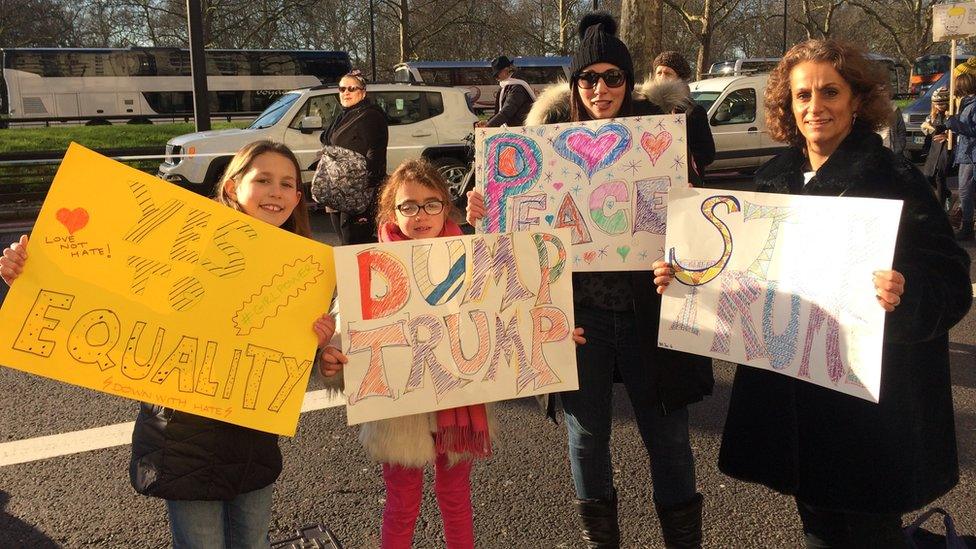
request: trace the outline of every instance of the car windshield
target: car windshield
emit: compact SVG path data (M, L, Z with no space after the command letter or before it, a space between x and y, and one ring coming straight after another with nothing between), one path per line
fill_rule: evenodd
M719 96L720 96L721 92L705 91L693 91L691 94L692 100L702 107L706 112Z
M286 93L265 109L249 127L249 129L262 129L267 128L277 123L293 103L300 97L300 93Z

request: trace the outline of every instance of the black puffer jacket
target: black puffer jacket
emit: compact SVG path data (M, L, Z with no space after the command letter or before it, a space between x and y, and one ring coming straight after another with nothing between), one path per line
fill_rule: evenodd
M357 152L366 158L369 185L377 190L387 174L388 121L385 112L366 98L348 109L344 108L323 133L320 138L323 145L328 145L340 147Z
M580 275L586 275L588 285L603 276L628 275L632 291L637 327L646 336L639 340L645 366L653 373L653 397L659 408L664 413L701 400L712 393L714 382L711 359L658 347L661 297L654 289L652 271L632 271L621 273L574 273L574 289L580 282ZM685 103L687 96L678 85L668 82L657 82L650 80L633 89L633 116L669 113ZM568 122L570 118L569 87L564 83L549 88L538 97L526 121L526 125L533 125ZM550 417L555 417L554 400L545 395L539 399Z
M839 511L871 513L903 513L924 506L953 487L959 481L949 365L948 330L966 315L972 301L968 254L956 244L948 221L923 176L904 158L883 147L878 135L858 124L804 187L803 174L806 158L802 150L793 147L767 163L756 175L759 191L789 194L880 198L904 200L892 267L907 279L900 305L886 318L882 356L881 391L877 404L773 372L744 366L737 367L719 458L719 469L732 477L762 484L816 506ZM823 258L824 268L829 268L831 258Z
M142 403L133 434L130 467L130 483L140 494L174 500L230 500L241 494L266 487L276 480L282 469L282 458L278 443L278 436L163 407Z

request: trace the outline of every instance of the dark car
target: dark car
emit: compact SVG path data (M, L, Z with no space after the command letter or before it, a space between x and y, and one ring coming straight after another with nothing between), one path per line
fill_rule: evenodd
M905 151L914 161L918 161L927 151L926 146L926 138L920 127L930 112L932 95L939 87L944 86L948 87L949 79L949 72L947 72L932 85L913 103L902 109L902 114L906 128L906 142Z

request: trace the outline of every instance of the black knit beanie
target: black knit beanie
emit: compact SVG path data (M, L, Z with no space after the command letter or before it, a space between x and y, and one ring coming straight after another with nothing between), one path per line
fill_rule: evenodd
M581 19L579 26L580 46L573 56L571 67L572 80L574 84L579 73L589 65L602 62L613 64L625 72L627 76L627 89L634 89L634 71L632 58L626 45L616 36L617 25L612 16L606 12L590 12Z
M690 65L680 53L676 51L664 51L657 56L653 62L653 69L662 65L673 69L679 78L686 81L690 80L692 73Z

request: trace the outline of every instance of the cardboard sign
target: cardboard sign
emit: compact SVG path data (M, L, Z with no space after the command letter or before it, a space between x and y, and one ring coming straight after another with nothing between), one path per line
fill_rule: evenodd
M24 272L13 284L0 312L0 364L84 387L274 433L294 435L316 345L312 322L328 308L335 281L331 248L285 231L73 144L59 169L32 232Z

